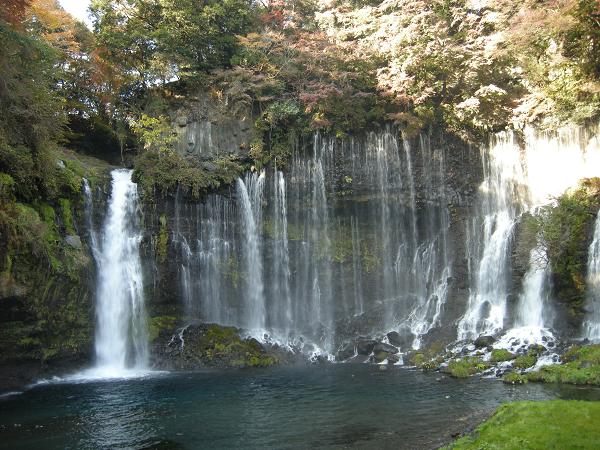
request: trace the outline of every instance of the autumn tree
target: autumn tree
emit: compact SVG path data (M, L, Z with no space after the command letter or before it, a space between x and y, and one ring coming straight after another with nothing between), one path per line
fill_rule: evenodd
M22 21L25 13L28 7L32 0L4 0L0 5L0 18L5 21L14 25L19 25Z

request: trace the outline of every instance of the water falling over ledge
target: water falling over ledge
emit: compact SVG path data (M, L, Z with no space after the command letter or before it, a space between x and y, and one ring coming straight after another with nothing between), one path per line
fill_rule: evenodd
M514 229L520 221L524 212L533 212L536 208L552 202L553 198L576 186L581 179L600 175L600 125L589 127L569 127L554 133L537 131L531 128L524 129L522 145L514 132L503 132L493 137L489 146L481 150L484 163L484 181L479 189L480 212L473 217L467 244L470 250L471 284L467 311L459 323L458 339L473 339L482 334L494 334L504 330L512 330L512 335L520 334L515 330L523 330L523 335L531 338L545 336L553 324L553 314L550 295L550 268L539 264L536 255L540 251L535 243L531 254L529 268L525 276L512 322L508 320L507 299L510 289L510 254Z
M96 366L84 374L89 377L98 378L126 377L146 372L149 358L146 316L143 287L142 268L139 251L141 236L139 218L137 184L132 183L132 170L117 169L112 172L112 190L108 205L108 210L96 251L98 275L96 298L96 314L97 320L95 345L96 359Z

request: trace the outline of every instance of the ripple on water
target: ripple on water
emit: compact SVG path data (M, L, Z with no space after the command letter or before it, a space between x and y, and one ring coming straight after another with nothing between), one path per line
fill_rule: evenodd
M382 372L374 365L332 365L324 366L275 368L260 370L222 371L174 373L108 380L100 378L85 382L52 382L35 386L20 395L6 398L0 404L0 448L15 450L31 448L132 449L156 448L173 449L251 449L358 448L363 449L435 447L496 408L501 402L524 399L541 400L555 398L600 398L600 391L564 389L543 385L507 386L498 381L473 378L467 380L439 379L439 374L425 374L412 370L396 368Z

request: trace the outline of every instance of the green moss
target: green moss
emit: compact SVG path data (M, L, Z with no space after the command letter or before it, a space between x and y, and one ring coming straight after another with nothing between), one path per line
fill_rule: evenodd
M274 365L279 362L276 357L267 355L256 341L252 339L242 339L239 335L237 329L232 327L224 327L216 325L210 325L206 331L201 341L199 349L195 349L186 347L190 352L195 352L199 351L203 362L209 365L215 365L224 364L228 366L241 367L265 367Z
M525 384L529 381L526 375L523 375L516 372L509 372L509 373L503 376L502 381L507 384Z
M43 221L47 224L53 226L56 220L56 213L53 207L46 203L39 203L37 207Z
M473 435L462 438L446 448L458 450L501 449L510 450L533 449L596 449L600 440L600 429L597 425L600 421L600 402L554 400L541 402L519 402L502 405L490 419L476 429Z
M158 261L162 263L166 262L168 249L169 238L169 234L167 226L167 217L163 214L160 218L160 230L156 242L156 253Z
M459 378L466 378L477 373L479 373L489 368L491 366L478 357L466 357L461 359L457 359L450 361L446 370L452 377Z
M179 187L184 194L196 200L200 198L207 193L231 184L242 174L245 168L234 159L230 158L221 158L214 161L216 170L208 171L203 168L200 160L193 158L187 158L175 152L160 152L147 150L134 160L134 179L140 186L142 195L148 200L152 200L155 195L165 195L175 192Z
M444 346L441 342L437 342L426 348L411 353L408 358L410 364L426 371L436 370L445 359L442 354L444 350ZM450 357L448 354L446 356Z
M600 345L581 346L574 346L565 353L562 358L563 364L557 365L546 366L535 372L531 372L527 374L529 381L552 383L563 383L581 385L600 385Z
M70 200L65 198L60 198L58 202L60 208L63 225L67 234L76 234L74 229L72 212Z
M7 199L11 200L14 198L14 194L16 186L13 177L8 174L0 172L0 199Z
M526 369L534 366L537 362L537 357L533 354L529 353L531 354L523 355L516 357L513 363L513 367L519 369Z
M582 317L586 293L585 273L587 260L587 251L592 233L591 230L598 210L600 206L600 178L582 180L578 189L567 193L559 197L556 203L541 209L535 217L528 220L526 224L536 232L543 247L543 257L549 262L552 272L553 289L559 302L564 303L573 320Z
M492 349L490 361L495 364L495 363L507 361L511 360L515 358L515 355L513 354L509 351L505 349L494 349L493 351Z
M158 316L148 319L148 338L150 342L155 341L163 330L169 330L171 331L175 329L177 322L177 318L172 316Z

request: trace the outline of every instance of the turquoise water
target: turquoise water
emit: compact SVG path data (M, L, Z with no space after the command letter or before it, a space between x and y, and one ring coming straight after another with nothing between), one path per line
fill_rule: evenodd
M114 381L47 384L39 385L21 394L0 399L0 449L336 449L341 448L376 449L408 449L434 448L493 410L502 402L525 399L540 400L558 398L600 399L600 390L543 385L507 386L496 380L475 378L458 380L401 368L391 368L382 372L377 365L337 365L161 374L144 378Z

